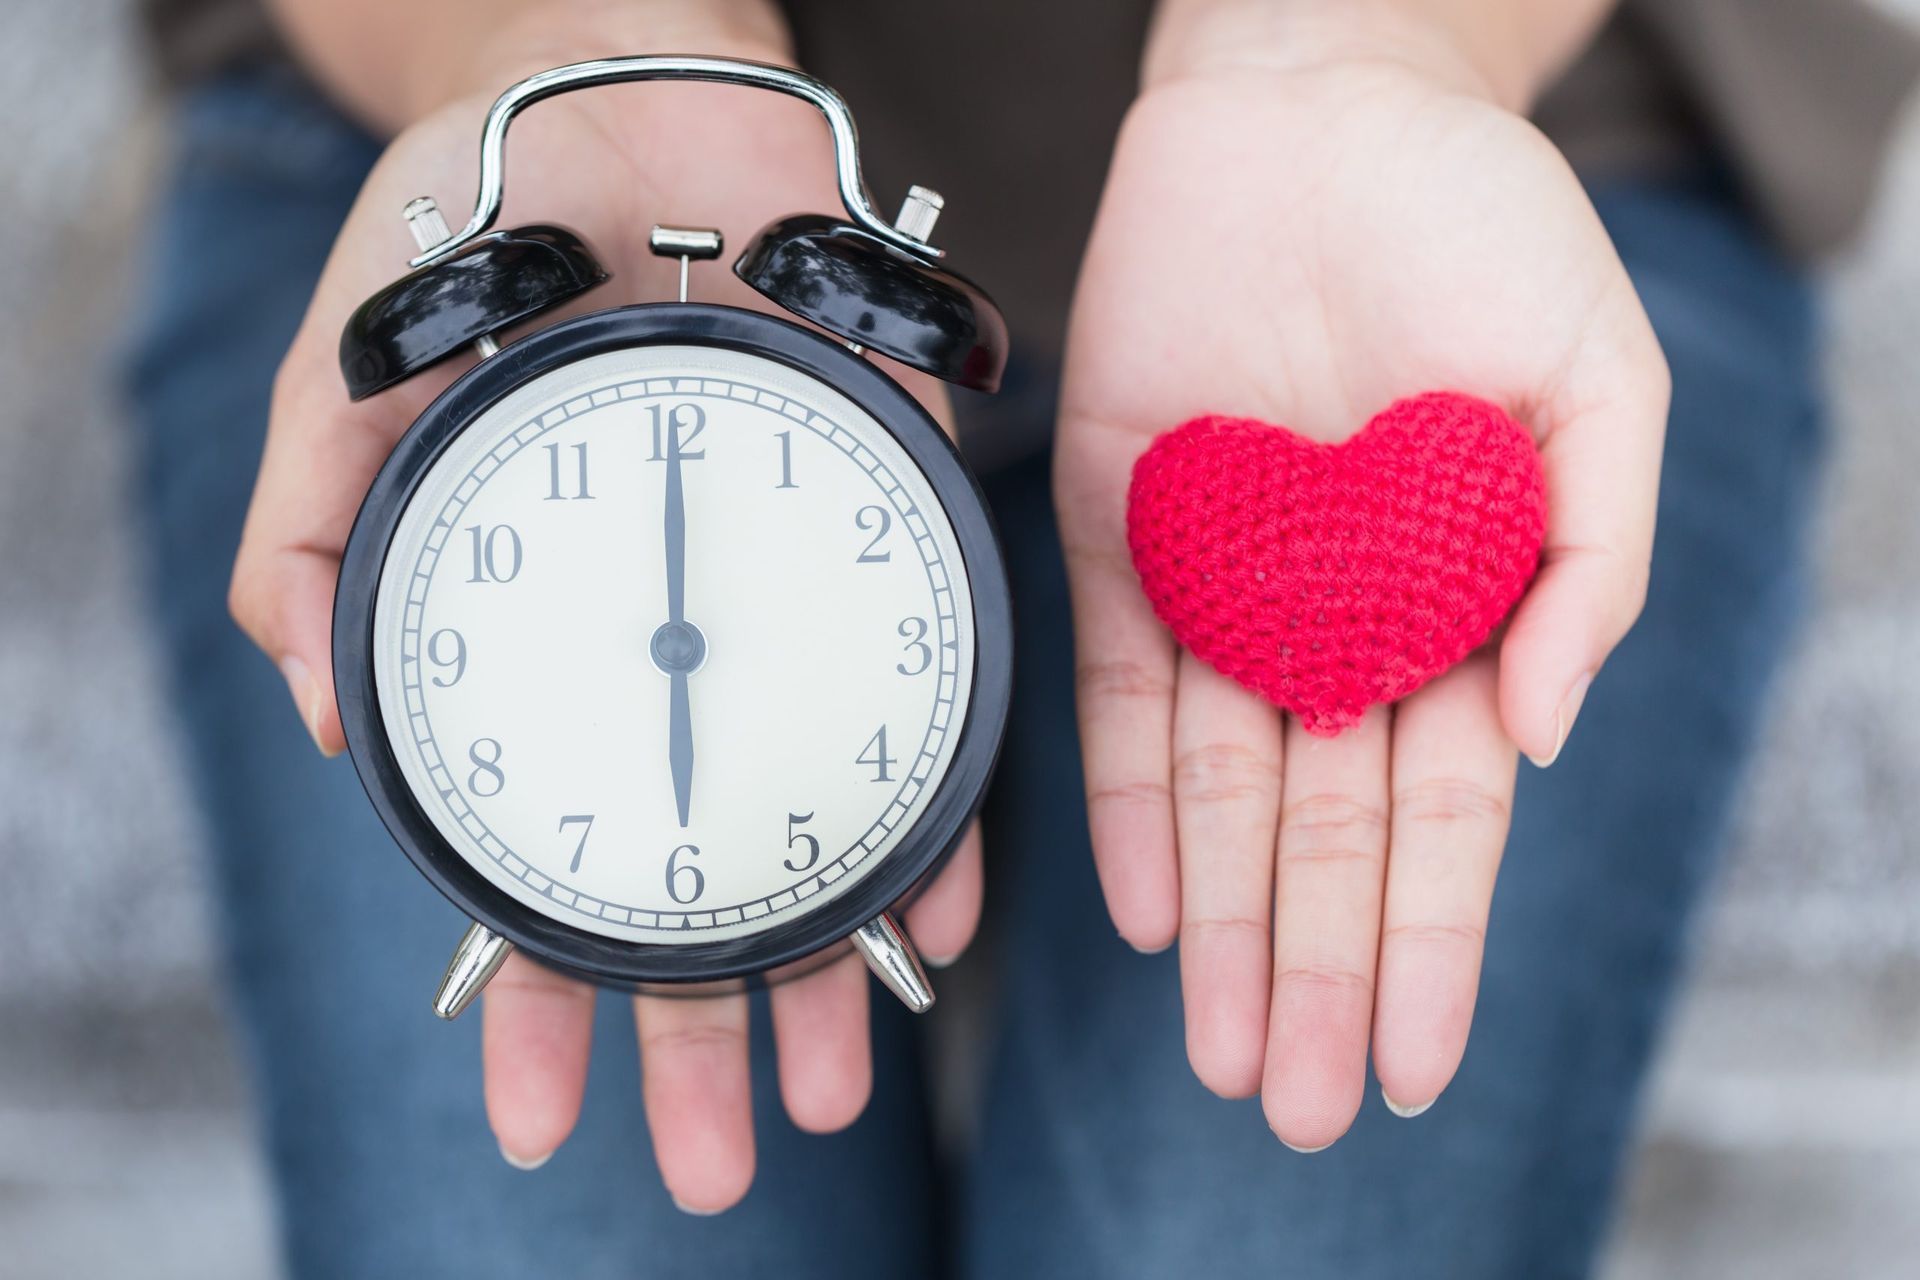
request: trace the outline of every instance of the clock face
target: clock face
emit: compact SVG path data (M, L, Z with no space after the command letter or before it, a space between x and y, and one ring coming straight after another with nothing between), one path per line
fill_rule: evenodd
M681 946L749 936L799 921L873 873L916 826L953 761L973 686L975 630L968 576L952 526L926 477L886 428L849 398L786 364L718 345L645 345L602 353L541 373L492 404L445 447L412 492L389 540L374 601L371 650L382 730L407 787L444 841L487 880L522 904L570 928L625 941Z

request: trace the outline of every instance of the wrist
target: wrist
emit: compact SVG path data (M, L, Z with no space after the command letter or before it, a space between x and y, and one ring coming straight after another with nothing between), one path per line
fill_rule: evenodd
M1547 79L1574 52L1611 5L1610 0L1573 0L1539 7L1522 0L1161 0L1142 70L1143 89L1179 79L1251 72L1296 72L1348 65L1391 66L1427 77L1437 84L1524 114Z

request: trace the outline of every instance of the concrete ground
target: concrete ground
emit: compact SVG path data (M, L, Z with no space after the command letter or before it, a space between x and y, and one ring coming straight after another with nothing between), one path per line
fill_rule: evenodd
M182 796L175 743L133 597L135 549L119 516L128 455L104 369L128 294L128 238L157 154L122 0L7 0L0 54L0 110L11 123L9 163L0 167L0 219L15 243L0 259L0 387L0 826L0 939L0 1280L139 1274L153 1280L261 1280L274 1274L266 1193L232 1049L214 991L192 816ZM1868 243L1835 271L1832 379L1841 420L1823 543L1819 609L1780 695L1728 868L1702 927L1696 971L1661 1061L1605 1275L1610 1280L1906 1276L1920 1250L1920 984L1920 689L1910 673L1920 621L1920 436L1912 407L1920 400L1920 119L1915 120Z

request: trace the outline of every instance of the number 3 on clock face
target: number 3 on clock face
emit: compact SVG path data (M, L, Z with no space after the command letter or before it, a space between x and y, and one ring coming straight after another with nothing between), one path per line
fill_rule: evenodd
M888 879L896 896L912 884L893 859L931 867L977 800L1005 709L1004 654L994 665L990 743L953 779L976 695L979 635L974 589L981 546L967 548L923 464L876 415L809 369L738 346L659 341L559 361L498 397L438 444L396 500L365 634L381 743L411 802L399 825L432 830L429 873L469 908L503 894L505 924L642 946L579 948L588 956L655 954L655 961L614 965L614 977L681 976L662 951L703 955L712 971L745 971L843 936L886 905L865 882ZM1005 594L996 555L989 585Z

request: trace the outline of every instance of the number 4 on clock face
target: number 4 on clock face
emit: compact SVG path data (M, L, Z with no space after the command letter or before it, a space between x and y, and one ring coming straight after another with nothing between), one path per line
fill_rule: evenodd
M883 724L868 742L864 750L856 759L856 763L870 766L875 770L871 781L883 783L894 780L889 771L898 760L887 753L887 729Z

